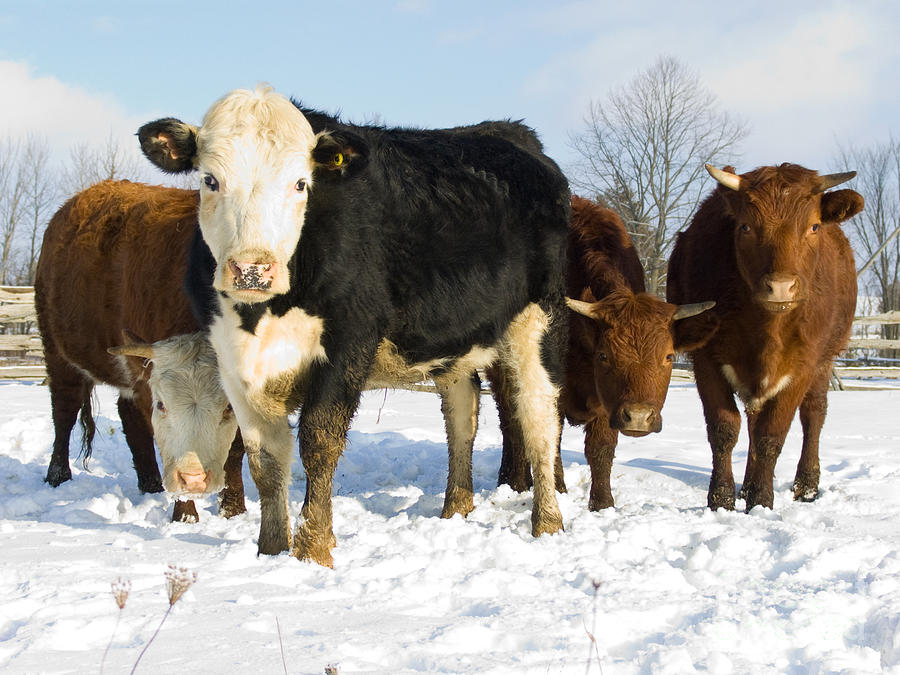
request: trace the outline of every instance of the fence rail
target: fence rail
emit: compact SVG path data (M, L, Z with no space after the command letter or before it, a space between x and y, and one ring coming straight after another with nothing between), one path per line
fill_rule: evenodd
M43 378L46 374L43 363L35 361L44 357L40 336L35 331L22 334L10 334L0 335L0 353L14 354L23 362L7 365L0 365L0 379ZM0 286L0 326L8 327L25 324L36 324L33 287ZM839 380L871 380L900 379L900 367L835 366L835 374ZM852 337L847 350L867 349L874 350L900 349L900 340L889 340L878 338ZM868 326L890 324L900 324L900 311L893 311L882 314L854 317L854 326ZM673 381L693 381L693 375L689 367L677 368L673 372ZM424 383L420 388L426 391L433 391L433 387Z

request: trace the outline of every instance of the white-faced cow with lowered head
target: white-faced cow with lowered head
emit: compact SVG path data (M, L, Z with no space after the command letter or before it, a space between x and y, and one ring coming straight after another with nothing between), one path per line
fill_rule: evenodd
M227 516L245 511L240 471L242 452L236 422L218 379L215 353L194 318L184 287L188 250L196 228L197 192L119 181L103 181L73 196L52 218L45 233L35 278L35 302L47 369L55 436L47 480L54 488L70 478L69 437L79 415L83 429L83 454L89 457L94 431L90 394L96 381L119 388L118 411L142 492L160 492L163 488L179 497L209 493L228 486L221 496L220 513ZM176 501L172 519L194 519L198 516L192 501ZM156 460L154 437L165 467L161 478ZM227 478L224 464L230 449Z
M670 302L717 301L712 311L721 325L708 343L691 352L698 393L701 397L713 462L707 505L712 509L736 507L731 455L740 427L740 416L734 399L735 393L745 406L750 443L742 490L748 511L757 505L772 508L774 499L773 470L798 407L804 435L793 487L795 500L812 500L817 496L819 479L819 436L826 416L827 394L834 358L847 346L856 305L857 283L852 251L840 224L861 211L864 199L852 189L827 190L852 178L856 172L822 175L794 164L763 167L738 176L730 166L722 170L706 166L719 185L700 207L686 230L679 235L669 263L667 295Z
M295 557L332 565L332 480L352 416L366 382L398 383L432 377L440 390L447 424L450 468L443 516L472 509L471 446L477 420L479 392L475 370L499 359L515 382L514 411L526 439L526 453L536 474L531 529L535 536L563 528L553 484L553 460L560 428L556 413L566 330L564 263L569 207L568 183L551 159L499 136L456 130L389 129L349 125L310 111L316 131L299 108L269 88L229 93L210 108L199 128L171 118L148 123L138 133L149 159L168 172L200 171L202 183L199 217L202 237L195 242L189 277L191 293L218 355L223 384L238 417L261 502L260 553L275 554L292 548ZM299 426L300 453L306 473L306 499L292 537L287 494L293 445L287 415L302 405Z

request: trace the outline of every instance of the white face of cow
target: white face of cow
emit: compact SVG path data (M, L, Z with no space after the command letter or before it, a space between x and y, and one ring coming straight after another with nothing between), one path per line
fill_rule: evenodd
M153 366L148 382L153 398L152 424L155 438L163 464L163 484L168 492L179 495L196 495L219 491L224 485L224 465L237 429L237 422L220 383L215 353L203 333L196 333L161 340L151 345Z
M313 171L313 151L318 140L306 118L291 101L264 85L252 91L235 90L216 102L208 111L200 128L169 118L144 125L139 131L142 148L149 159L164 171L175 173L198 170L201 182L199 220L202 235L217 263L213 286L239 302L255 303L287 291L289 287L288 264L300 238Z

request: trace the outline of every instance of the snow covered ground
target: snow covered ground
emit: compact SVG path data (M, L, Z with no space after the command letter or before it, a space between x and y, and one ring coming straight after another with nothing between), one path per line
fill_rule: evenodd
M615 510L592 514L586 509L589 478L579 429L566 429L563 454L569 493L560 497L566 533L534 539L530 536L530 497L495 487L500 439L493 404L484 396L474 461L476 509L467 519L439 519L446 474L446 451L436 395L396 391L367 393L335 479L335 570L298 562L287 555L256 558L259 505L247 471L248 513L228 521L218 518L213 499L202 505L200 524L169 523L171 505L164 496L139 494L110 389L101 390L94 458L87 473L73 461L74 479L55 490L43 483L53 437L46 387L21 382L0 384L0 673L96 673L115 627L104 673L128 673L169 607L163 577L169 563L197 573L198 580L177 604L141 661L137 673L282 673L282 648L289 673L321 675L330 663L347 673L601 673L749 673L900 673L900 391L833 392L823 437L821 498L813 504L794 504L789 493L801 441L797 422L778 465L775 510L712 514L705 507L710 461L697 394L691 384L673 384L666 406L664 432L645 439L622 439L614 468ZM120 576L133 584L119 624L110 584ZM302 467L296 462L291 511L298 512L303 494ZM735 472L742 475L747 443L741 438ZM596 637L595 655L587 631Z

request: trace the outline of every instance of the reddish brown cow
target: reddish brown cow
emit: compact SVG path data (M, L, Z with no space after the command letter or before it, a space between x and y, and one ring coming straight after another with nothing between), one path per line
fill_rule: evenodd
M699 346L715 329L715 321L702 316L684 322L712 306L709 302L675 306L645 292L644 273L637 253L623 224L615 212L578 196L573 197L567 255L567 293L571 310L568 349L560 406L570 424L585 426L585 452L592 474L589 508L594 511L615 505L609 481L619 433L638 438L662 430L661 410L667 394L675 352ZM521 448L521 438L513 424L506 401L509 395L501 372L494 368L488 371L501 419L503 455L498 482L522 491L528 485L528 471ZM557 489L565 490L559 459L557 463ZM681 341L676 340L675 325L681 326Z
M198 192L107 180L77 194L56 212L45 233L35 281L35 302L45 355L55 433L53 451L46 479L54 487L71 478L68 439L80 409L85 461L90 454L94 428L90 399L95 381L119 388L118 408L125 436L131 450L141 492L160 492L164 486L175 494L197 494L220 488L224 479L229 488L223 491L220 512L228 516L245 510L240 472L243 450L234 417L219 383L214 352L195 321L183 286L187 265L187 252L197 226ZM197 518L193 502L178 501L172 519ZM154 450L154 428L165 465L165 480L161 479ZM207 457L225 452L230 444L234 452L224 468ZM122 346L129 330L154 344Z
M826 414L826 395L834 358L847 344L855 308L857 288L853 254L839 224L863 209L863 198L854 190L825 191L853 177L855 172L821 176L798 165L784 164L737 175L730 166L722 170L706 167L720 184L701 206L687 229L679 235L669 264L668 297L672 303L711 298L717 302L714 312L722 325L710 342L692 352L698 392L701 398L714 462L707 501L710 508L734 509L736 492L730 457L741 425L734 394L744 401L750 444L742 491L748 511L756 505L772 508L774 467L798 406L803 430L802 450L793 487L794 499L808 501L817 497L820 471L818 453L819 436Z

